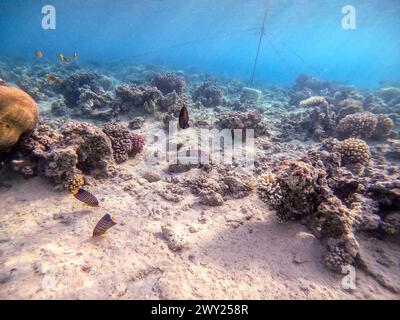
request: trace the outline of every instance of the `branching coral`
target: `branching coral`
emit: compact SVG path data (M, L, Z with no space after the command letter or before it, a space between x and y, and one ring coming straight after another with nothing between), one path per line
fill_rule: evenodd
M377 119L372 113L366 112L364 113L360 113L348 115L342 119L339 123L337 127L338 134L342 137L346 138L350 137L357 138L357 137L362 138L367 138L371 137L375 130L377 125Z

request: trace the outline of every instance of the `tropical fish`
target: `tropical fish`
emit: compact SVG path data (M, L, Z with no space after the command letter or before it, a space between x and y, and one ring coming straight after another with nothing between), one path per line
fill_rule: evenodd
M69 58L62 53L60 53L59 56L60 60L64 62L68 62L67 63L70 61Z
M93 236L100 236L105 234L108 229L117 224L116 221L116 217L114 216L110 216L110 214L105 214L98 222L95 227L93 231Z
M99 202L97 198L94 195L87 191L81 188L77 189L72 189L71 192L74 196L77 199L83 202L89 206L94 207L99 207Z
M39 50L36 50L35 53L35 57L40 58L44 57L43 56L43 52Z
M78 56L77 52L74 52L73 54L73 58L76 62L78 60Z
M47 81L49 81L53 82L57 84L60 84L64 81L60 79L53 75L47 75L46 78Z
M189 116L187 108L184 106L183 106L180 112L179 119L179 125L181 129L185 129L189 128Z

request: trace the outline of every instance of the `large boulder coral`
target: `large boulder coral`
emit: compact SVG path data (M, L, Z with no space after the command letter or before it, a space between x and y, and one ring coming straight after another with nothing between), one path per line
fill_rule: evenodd
M39 110L35 102L28 94L21 90L16 88L0 85L0 151L4 151L12 147L19 139L22 134L28 134L37 126Z

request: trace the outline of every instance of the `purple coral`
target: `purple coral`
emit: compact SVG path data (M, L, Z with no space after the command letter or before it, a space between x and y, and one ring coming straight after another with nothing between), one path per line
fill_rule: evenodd
M131 149L130 154L135 155L143 151L145 143L145 141L143 137L141 135L133 133L131 136Z

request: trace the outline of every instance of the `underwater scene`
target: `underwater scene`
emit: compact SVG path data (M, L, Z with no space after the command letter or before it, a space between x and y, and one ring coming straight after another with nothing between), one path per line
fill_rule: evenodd
M285 300L400 299L400 1L388 0L184 0L1 0L0 13L0 299L63 299L210 300L214 299Z

